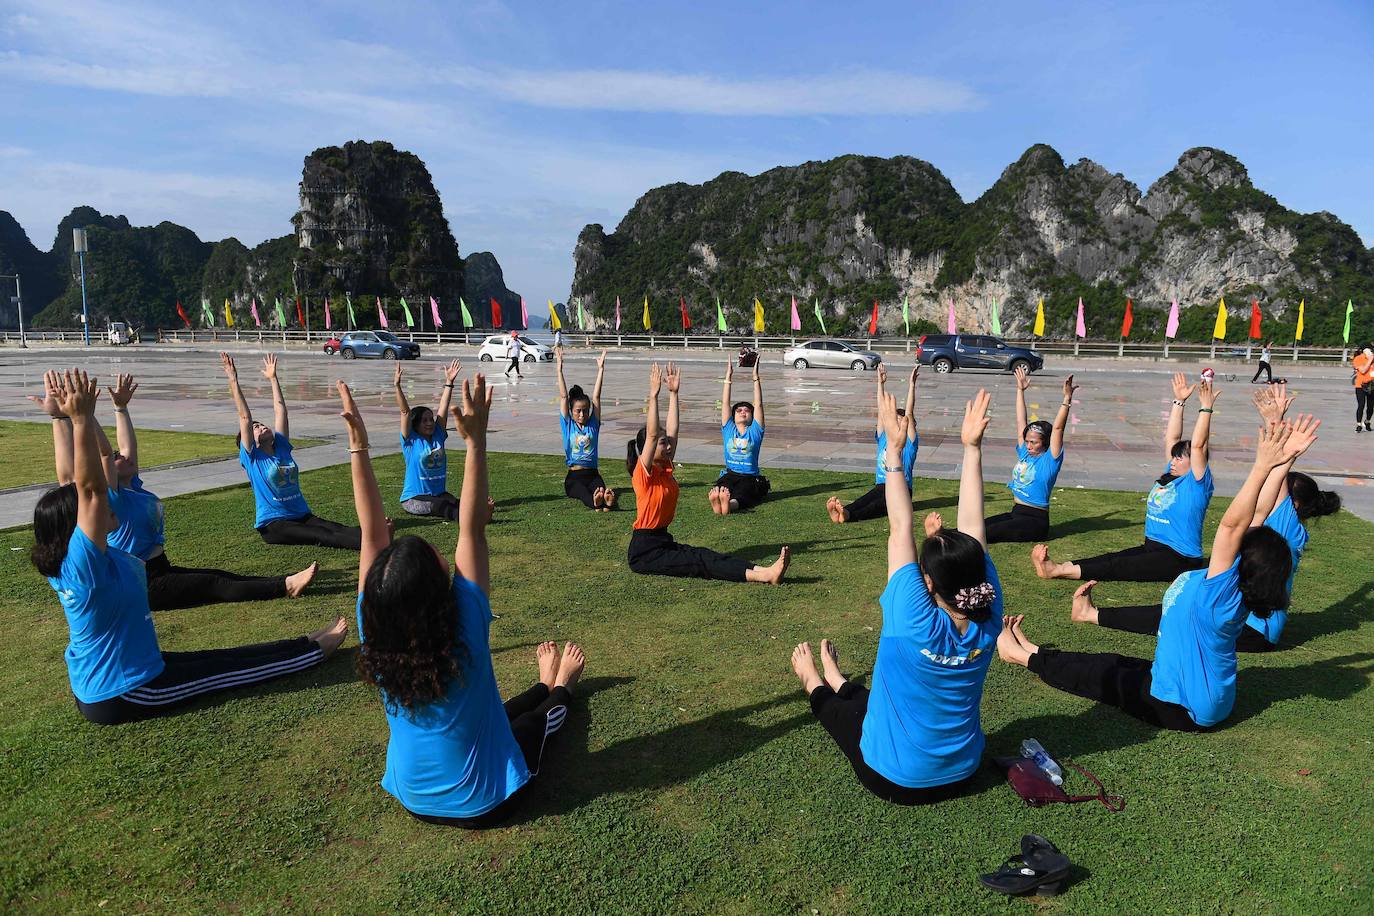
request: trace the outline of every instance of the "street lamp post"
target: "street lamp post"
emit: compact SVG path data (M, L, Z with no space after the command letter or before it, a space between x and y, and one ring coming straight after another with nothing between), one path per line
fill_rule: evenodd
M20 348L26 348L26 342L23 317L22 304L22 296L20 275L17 273L13 275L0 275L0 278L7 279L13 279L15 282L15 295L12 300L17 307L18 311L18 320L20 339Z
M90 337L86 286L84 268L84 254L88 250L87 243L87 233L85 229L73 229L74 249L78 255L80 267L80 277L83 309L82 318L84 337L84 343L85 347L90 347Z

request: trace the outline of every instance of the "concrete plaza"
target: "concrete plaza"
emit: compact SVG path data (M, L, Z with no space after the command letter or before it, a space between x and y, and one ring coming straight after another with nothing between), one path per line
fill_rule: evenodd
M1202 364L1145 360L1069 359L1050 356L1046 369L1036 375L1028 399L1031 418L1051 418L1060 403L1060 384L1070 371L1082 386L1071 413L1067 455L1058 485L1145 492L1164 465L1161 438L1170 398L1169 374L1180 369L1195 380ZM233 434L237 425L216 352L198 347L148 344L124 348L0 349L0 419L43 420L24 395L41 393L43 369L79 365L107 382L118 372L133 372L140 386L132 408L138 427ZM796 370L782 365L780 351L764 351L764 394L768 433L763 452L763 466L869 471L873 465L874 374L839 370ZM328 443L295 452L303 470L347 461L333 380L342 378L352 386L368 421L377 454L397 451L391 361L352 361L293 349L282 357L280 370L295 437L323 438ZM477 363L475 347L429 348L421 360L404 363L411 404L434 404L448 358L461 358L465 375L486 368L495 388L490 444L494 451L561 455L554 364L524 364L524 379L504 378L501 363ZM1295 409L1322 417L1321 440L1300 465L1324 487L1338 489L1351 512L1374 520L1374 435L1354 433L1352 391L1347 368L1280 364L1298 398ZM927 368L921 376L915 413L921 431L917 475L956 478L961 454L958 431L964 403L981 386L993 392L995 415L985 447L985 473L989 482L1004 482L1014 460L1014 384L1007 374L964 372L940 377ZM620 488L629 485L618 465L624 444L642 424L649 362L679 358L684 351L611 350L603 395L602 463L608 481ZM1212 465L1219 495L1233 495L1249 468L1258 420L1249 400L1251 368L1233 363L1218 367L1219 399L1213 425ZM679 362L684 371L680 461L692 464L721 464L719 417L724 361L693 351ZM235 458L152 470L143 474L147 487L164 497L246 482ZM257 416L271 418L269 386L257 370L262 349L244 345L234 350L245 391ZM0 528L28 524L43 486L0 491ZM567 351L567 381L590 389L595 377L594 350ZM901 400L914 355L898 354L889 365L889 389ZM749 370L736 370L735 400L750 399ZM561 481L560 462L550 460L550 487ZM1187 409L1186 436L1196 416L1196 397Z

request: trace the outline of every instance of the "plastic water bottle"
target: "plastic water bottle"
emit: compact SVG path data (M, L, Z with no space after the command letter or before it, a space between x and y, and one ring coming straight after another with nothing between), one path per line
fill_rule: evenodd
M1020 747L1022 756L1030 759L1047 774L1051 781L1056 785L1063 785L1063 773L1061 768L1048 754L1038 740L1031 738L1023 740Z

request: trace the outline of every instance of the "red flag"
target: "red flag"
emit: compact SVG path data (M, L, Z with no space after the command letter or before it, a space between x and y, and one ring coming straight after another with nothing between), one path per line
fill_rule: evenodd
M502 327L502 316L500 304L495 298L490 298L490 303L493 323L493 327Z
M192 326L188 317L179 301L176 301L176 310L179 316L183 321L188 329Z
M1130 298L1128 298L1120 336L1123 338L1128 338L1133 322L1132 303Z
M873 309L868 332L870 336L876 336L878 324L878 300L874 301Z
M692 325L686 309L685 298L680 296L680 306L681 310L682 326L684 330L690 329Z
M1261 324L1262 318L1260 309L1257 299L1252 299L1252 309L1249 333L1250 339L1259 339L1262 335Z
M300 297L297 297L296 302L299 325L303 328L305 327L305 319L303 314L302 305Z

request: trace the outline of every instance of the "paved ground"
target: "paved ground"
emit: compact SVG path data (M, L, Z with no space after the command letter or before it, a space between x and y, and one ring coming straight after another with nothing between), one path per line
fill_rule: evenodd
M1072 413L1067 455L1059 485L1144 492L1163 465L1161 440L1169 399L1168 375L1179 368L1194 377L1202 366L1151 360L1055 359L1037 376L1028 400L1032 417L1053 417L1063 376L1073 370L1083 386ZM41 419L22 395L40 393L42 369L78 363L106 380L121 371L135 373L141 386L132 407L139 427L229 433L235 431L234 414L216 356L212 351L163 345L123 349L4 350L0 358L0 419ZM764 389L768 429L763 465L862 471L873 467L873 375L839 370L795 370L781 366L779 352L766 352ZM295 435L336 440L295 454L304 470L346 461L332 382L341 376L353 386L369 420L374 444L384 445L396 428L390 385L394 364L294 351L283 357L281 371ZM1374 434L1355 435L1349 370L1337 367L1282 366L1299 396L1298 407L1323 417L1322 439L1301 465L1324 486L1339 490L1352 512L1374 520ZM993 389L995 417L987 446L987 479L1002 480L1013 462L1014 389L1009 375L966 372L937 377L927 369L920 380L916 413L921 435L918 475L956 478L960 456L958 426L965 400L982 385ZM497 451L561 454L553 364L527 365L524 380L505 379L494 364L482 364L496 372L491 444ZM677 359L683 351L621 351L608 356L601 453L609 481L626 483L615 465L624 443L642 423L649 359ZM1223 392L1213 424L1213 467L1219 494L1232 495L1248 469L1256 424L1248 373L1218 377ZM720 464L719 411L723 362L694 354L684 361L681 461ZM145 472L148 487L164 497L245 482L236 459ZM469 372L478 367L474 348L454 347L405 364L411 403L425 403L442 384L441 363L457 355ZM244 388L254 409L270 417L269 387L256 370L256 348L237 349ZM0 527L27 524L42 487L0 492ZM595 377L594 352L574 349L567 357L569 382L589 388ZM901 398L911 357L891 361L892 388ZM748 371L737 372L735 399L750 398ZM1190 405L1186 430L1195 417L1195 399ZM551 462L551 479L561 477L557 462Z

